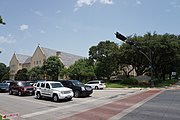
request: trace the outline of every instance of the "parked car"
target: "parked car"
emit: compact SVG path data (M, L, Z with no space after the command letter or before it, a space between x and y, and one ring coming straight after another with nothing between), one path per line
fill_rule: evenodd
M32 86L31 86L30 82L24 81L13 81L15 82L11 82L9 88L9 92L10 96L12 94L18 94L19 96L26 95L33 95L35 91L35 88Z
M74 93L74 97L87 96L88 96L93 93L93 88L92 90L91 86L85 85L79 81L77 80L57 80L63 84L63 86L67 87L72 89Z
M7 83L8 85L9 86L11 82L14 82L14 80L5 80L1 83Z
M59 99L71 100L73 96L73 92L72 89L65 87L59 82L49 81L45 81L43 82L38 82L36 86L36 88L35 95L37 99L39 99L43 97L47 97L52 98L52 100L56 102L60 100Z
M8 92L9 90L9 85L6 83L0 83L0 92Z
M94 81L90 81L85 84L88 85L92 87L94 89L102 89L106 88L105 82L102 80L92 80Z

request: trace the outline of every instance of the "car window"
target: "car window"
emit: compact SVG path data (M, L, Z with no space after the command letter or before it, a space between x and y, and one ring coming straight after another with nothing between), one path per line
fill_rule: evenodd
M100 82L104 84L106 82L102 81Z
M20 86L25 86L23 87L30 86L31 86L30 82L18 82L19 87Z
M45 87L45 83L41 83L41 87Z
M88 82L88 84L98 84L98 82L95 82L91 81L93 82Z
M69 87L71 84L71 82L65 81L61 81L61 84L63 84L63 86Z
M41 86L40 85L40 83L37 83L37 87Z
M76 86L77 85L83 85L83 83L79 82L81 81L75 80L71 82L73 83L72 84Z
M52 87L53 88L57 88L62 87L64 86L60 83L50 83Z
M7 84L4 83L0 84L1 87L7 87L9 85Z
M50 87L49 83L46 83L46 88L50 89Z

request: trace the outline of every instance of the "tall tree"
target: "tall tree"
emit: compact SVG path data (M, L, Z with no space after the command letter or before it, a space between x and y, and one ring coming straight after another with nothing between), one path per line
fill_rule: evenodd
M110 79L111 75L118 70L118 63L117 61L118 57L118 53L119 47L116 43L109 41L107 41L103 42L105 41L101 42L96 46L92 46L89 50L89 58L92 62L93 61L96 66L96 76L104 79Z
M95 77L94 68L94 66L89 63L91 62L87 59L81 59L77 61L76 60L75 64L72 65L68 68L69 76L72 80L73 79L85 80L90 79Z
M9 79L9 67L5 67L7 66L3 63L0 63L0 81L4 80L5 79Z
M29 71L28 70L29 79L32 80L38 80L43 79L42 75L43 77L43 72L41 68L41 67L38 66L33 68Z
M159 35L154 32L153 34L149 33L148 33L143 36L133 36L128 39L134 42L136 46L134 50L134 44L133 46L125 47L124 45L124 52L125 50L124 54L122 49L121 55L122 53L122 57L127 56L128 56L126 60L128 60L129 64L131 63L134 67L137 73L137 75L141 75L149 70L150 67L153 67L153 72L156 77L159 78L166 74L168 71L171 72L178 54L177 49L178 44L177 41L177 36L168 34L160 35ZM150 60L152 64L152 66L150 66ZM133 57L128 57L131 55ZM143 52L144 54L141 53Z
M29 80L28 72L29 71L25 68L22 69L17 71L16 75L15 76L15 80L18 80L25 81Z
M62 71L64 67L63 63L60 61L59 57L55 56L52 56L48 58L43 64L42 69L45 74L51 77L49 78L52 80L57 80L60 73L60 71Z

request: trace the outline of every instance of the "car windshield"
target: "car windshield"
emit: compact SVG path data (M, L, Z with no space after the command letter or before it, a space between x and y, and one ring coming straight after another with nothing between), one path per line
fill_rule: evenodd
M60 83L50 83L52 87L53 88L57 88L62 87L64 86Z
M19 82L19 86L25 86L23 87L30 86L31 86L30 82Z
M81 81L75 80L71 82L74 84L72 85L83 85L83 83L79 82Z
M1 87L8 87L8 84L0 84Z

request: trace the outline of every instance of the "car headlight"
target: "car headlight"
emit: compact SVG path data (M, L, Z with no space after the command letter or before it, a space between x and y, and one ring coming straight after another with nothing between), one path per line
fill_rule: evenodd
M84 91L85 91L85 87L81 87L81 90Z

